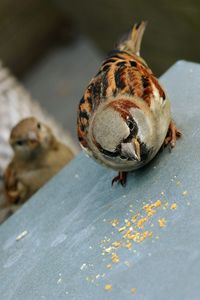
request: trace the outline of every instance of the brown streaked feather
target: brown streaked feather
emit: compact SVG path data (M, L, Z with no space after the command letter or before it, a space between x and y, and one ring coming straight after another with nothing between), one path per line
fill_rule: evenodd
M154 96L153 91L154 86L158 91L159 95L165 100L165 94L158 81L146 64L145 61L135 54L122 51L116 50L104 61L97 74L90 83L84 94L84 95L80 102L78 116L78 134L79 140L83 147L88 147L87 140L87 135L90 117L95 111L99 104L108 100L112 97L113 98L125 95L136 97L139 97L150 106Z
M128 72L129 76L129 80L130 94L137 97L142 97L144 88L143 87L142 81L141 79L141 75L138 71L133 69L134 68L129 67Z
M104 94L105 94L105 95L104 99L105 98L113 96L113 94L114 94L116 90L115 75L115 70L116 68L114 62L111 66L110 64L109 71L108 69L106 76L107 74L107 79L108 85L106 90Z
M107 105L111 107L115 110L118 111L123 119L126 120L129 115L129 109L135 107L133 108L138 108L138 106L136 104L129 100L123 99L119 99L121 100L116 100L111 102Z

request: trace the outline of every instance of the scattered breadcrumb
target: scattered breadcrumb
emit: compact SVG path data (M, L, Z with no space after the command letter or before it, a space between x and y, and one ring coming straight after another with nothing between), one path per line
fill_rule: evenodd
M28 231L26 230L21 233L16 237L16 241L18 241L24 238L28 233Z
M131 293L134 294L136 293L137 289L135 288L131 288Z
M174 204L171 204L170 209L176 209L177 208L177 204L176 203L172 203Z
M114 219L111 221L111 225L114 227L116 227L119 223L119 219Z
M128 267L130 267L130 263L127 261L121 261L119 254L122 248L128 250L136 256L140 255L139 245L135 245L143 242L147 239L151 239L152 243L156 243L156 241L160 238L158 234L154 236L154 231L153 233L154 225L158 224L160 228L166 227L167 221L165 217L167 212L177 209L178 205L177 203L171 201L167 202L167 198L164 191L160 191L160 195L165 197L163 197L154 201L148 200L143 201L135 200L138 204L139 203L143 205L138 211L135 211L133 204L129 205L128 211L125 215L125 219L121 221L117 218L115 218L109 222L114 228L112 232L110 232L110 237L105 237L101 241L100 247L102 252L101 254L109 257L111 262L107 262L107 258L103 256L102 260L105 262L105 267L107 270L107 272L112 272L111 269L115 270L114 269L118 263L122 263ZM98 279L102 278L106 275L105 273L102 275L98 274L90 277L86 277L86 281L87 280L93 283ZM103 288L108 291L112 289L112 284L106 284ZM186 191L180 191L184 196L189 193ZM131 291L134 295L136 292L136 288L132 288ZM178 185L181 183L176 180L171 179ZM161 214L156 219L156 215L159 210ZM118 239L114 240L112 239L117 233ZM146 254L150 258L153 254L150 252ZM89 269L89 264L85 267ZM190 202L187 202L187 205L190 205ZM84 264L81 269L85 268ZM153 230L149 230L150 227Z
M125 219L126 226L129 227L131 226L131 222L129 220Z
M132 249L132 243L131 242L127 242L129 243L125 244L125 247L130 250Z
M112 253L112 258L111 256L112 262L116 263L119 263L120 260L118 255L116 253Z
M162 219L158 219L159 226L162 227L160 228L166 227L166 222L165 218L160 218Z
M148 217L149 215L149 217L154 215L156 212L155 208L157 208L161 206L162 204L161 200L159 200L155 201L155 202L151 204L147 204L143 206L143 208L145 211L147 215Z
M106 284L104 288L107 292L108 291L112 290L112 285L110 284Z
M144 218L139 219L137 223L137 227L142 228L144 227L144 223L147 221L147 217L142 217Z
M126 228L126 226L124 226L120 228L119 227L118 231L121 232L125 230Z
M157 200L154 204L153 202L154 207L160 207L162 203L161 204L161 200Z
M117 248L121 246L121 242L120 241L116 241L111 244L116 248Z
M104 250L106 253L110 253L113 249L113 247L109 247Z

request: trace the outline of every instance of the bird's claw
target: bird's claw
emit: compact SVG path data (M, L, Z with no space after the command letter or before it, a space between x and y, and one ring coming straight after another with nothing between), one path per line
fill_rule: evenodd
M112 183L113 186L114 182L120 183L124 188L126 184L127 172L119 172L117 176L113 178Z
M176 144L176 140L181 137L181 133L176 127L175 123L172 120L169 125L169 126L168 130L167 135L164 142L164 146L170 145L170 149L174 148Z

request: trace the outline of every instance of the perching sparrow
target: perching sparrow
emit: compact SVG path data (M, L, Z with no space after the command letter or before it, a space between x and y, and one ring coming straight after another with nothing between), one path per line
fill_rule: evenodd
M10 144L14 151L14 155L4 174L5 190L7 201L4 206L16 204L18 205L24 202L67 163L73 158L73 154L69 148L63 144L57 141L50 128L37 120L36 118L32 117L21 120L12 130L10 136Z
M119 171L119 175L113 179L112 183L118 180L123 185L126 180L126 172L140 168L149 162L156 154L164 143L169 144L174 148L176 139L180 134L171 119L170 102L159 82L140 55L140 47L143 34L146 26L146 22L141 22L133 27L132 31L127 40L121 42L102 64L99 71L89 84L85 91L84 95L80 101L78 113L78 138L83 149L91 156L101 163L115 170Z

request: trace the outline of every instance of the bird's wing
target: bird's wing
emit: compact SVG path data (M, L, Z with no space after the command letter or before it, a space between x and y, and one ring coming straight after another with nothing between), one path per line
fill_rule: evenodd
M87 137L88 129L91 116L95 111L99 104L113 98L125 95L130 97L138 97L147 103L150 108L153 98L158 97L160 102L164 102L166 97L163 89L156 78L143 59L134 54L124 51L114 50L108 57L101 66L99 71L89 84L80 102L78 112L78 135L81 145L88 150Z

